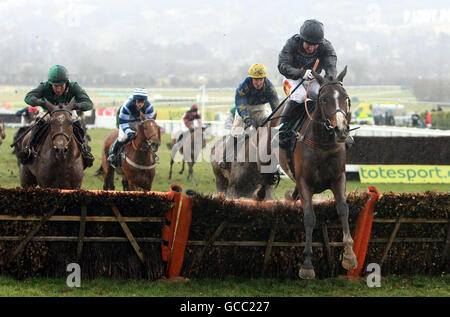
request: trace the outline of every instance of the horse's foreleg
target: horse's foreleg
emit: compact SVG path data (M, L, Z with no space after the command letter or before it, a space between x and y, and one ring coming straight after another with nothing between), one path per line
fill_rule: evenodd
M301 201L304 214L304 224L306 235L305 247L303 253L304 257L304 261L302 266L299 272L299 277L303 279L315 279L315 274L314 269L312 263L312 257L313 253L312 248L312 237L313 229L315 225L316 218L312 206L312 194L309 190L305 190L306 186L301 186L302 190L300 194Z
M334 196L337 208L337 212L340 219L343 230L343 235L344 253L342 261L342 266L347 270L355 269L358 265L356 257L353 250L353 240L350 233L348 220L349 210L348 205L346 201L345 194L345 177L343 177L338 183L331 188Z
M114 182L114 174L115 172L113 168L109 165L108 164L106 172L105 170L104 173L104 184L103 189L106 190L113 190L115 189Z
M20 165L20 182L22 187L35 187L38 185L37 180L36 178L26 166Z
M170 163L169 175L168 179L171 180L172 174L172 169L174 161L172 157Z
M138 189L137 185L134 184L127 181L127 189L125 190L130 191L138 191Z
M193 167L194 163L192 162L188 162L188 166L189 170L188 175L188 180L193 181Z
M124 191L126 191L130 190L129 181L128 183L127 178L126 180L124 176L122 179L122 186Z
M179 172L180 175L183 174L185 166L185 161L183 158L182 164L182 168Z

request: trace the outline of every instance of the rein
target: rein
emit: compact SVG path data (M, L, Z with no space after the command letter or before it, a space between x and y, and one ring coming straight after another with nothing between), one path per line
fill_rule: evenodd
M313 119L309 112L307 104L307 98L308 92L310 85L310 81L308 81L308 85L306 91L305 101L304 103L306 112L310 121L309 121L307 127L306 125L305 131L309 128L309 123L314 122L323 125L326 130L332 134L333 130L330 119L329 118L339 112L340 112L348 119L350 112L346 112L341 109L336 110L330 114L325 114L323 108L319 106L320 94L323 88L327 86L334 85L338 85L342 86L342 83L338 81L331 81L326 83L320 87L317 98L317 105L320 109L323 120L324 121L320 121ZM307 137L303 134L298 141L316 149L323 150L331 150L339 148L341 145L336 142L326 143L318 143ZM351 107L349 99L349 109Z
M71 142L73 137L73 133L69 135L64 132L57 132L51 136L52 142L54 139L54 138L60 135L63 135L68 141L67 147L68 146L69 146ZM70 116L72 116L72 112L66 109L56 109L51 112L50 111L50 116L51 116L56 112L64 111L70 114Z

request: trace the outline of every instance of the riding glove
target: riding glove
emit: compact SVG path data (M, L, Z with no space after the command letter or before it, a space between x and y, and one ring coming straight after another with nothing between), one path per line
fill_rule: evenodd
M311 69L307 69L304 74L303 79L307 80L311 80L315 79L314 74L313 76L312 71Z
M133 132L128 132L127 135L128 140L130 141L134 139L136 139L136 134Z

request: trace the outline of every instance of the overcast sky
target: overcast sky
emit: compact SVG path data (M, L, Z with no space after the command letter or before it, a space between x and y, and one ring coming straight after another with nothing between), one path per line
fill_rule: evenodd
M300 26L306 18L316 18L325 24L325 36L333 43L340 59L345 59L345 49L338 41L354 30L367 30L391 36L393 31L413 32L417 30L450 34L450 4L448 0L431 1L415 0L364 1L336 0L317 1L267 0L165 0L161 1L73 0L60 1L54 0L29 1L23 0L0 0L0 29L3 43L23 43L30 46L29 56L34 54L33 49L44 42L46 48L49 42L55 47L77 50L76 43L82 43L101 52L116 52L120 48L125 66L137 54L149 53L148 42L160 46L176 44L200 44L207 48L209 54L221 59L253 60L257 59L259 50L273 50L272 59L265 62L276 66L279 51L289 37L298 32ZM65 55L62 61L48 61L49 64L68 62L71 58L70 53ZM367 43L360 42L361 47L374 44L372 39L367 39ZM23 59L12 63L24 63Z

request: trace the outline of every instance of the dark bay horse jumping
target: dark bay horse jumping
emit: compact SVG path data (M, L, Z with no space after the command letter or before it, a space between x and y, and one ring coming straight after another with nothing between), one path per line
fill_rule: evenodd
M187 162L189 170L187 178L188 180L193 181L193 167L198 158L199 154L206 145L206 141L205 132L208 126L204 126L202 127L196 127L193 132L188 133L190 134L185 133L181 140L177 137L172 138L171 143L167 145L171 151L171 157L169 175L169 180L171 180L172 174L172 169L174 162L174 158L178 151L183 155L182 163L182 167L178 174L183 174L185 166L185 162ZM176 136L180 136L180 133L177 133Z
M267 200L272 200L274 192L274 185L265 184L264 180L261 174L261 163L258 159L261 150L267 154L267 147L270 144L271 134L268 133L270 129L278 125L280 120L280 116L284 109L284 104L274 113L273 120L268 121L264 126L258 128L258 131L252 130L242 142L235 139L235 150L239 152L235 156L235 160L227 164L227 168L220 168L219 161L223 159L223 152L231 149L225 149L225 136L215 142L211 149L211 162L216 181L216 189L218 194L224 194L227 199L238 199L242 197L250 198L258 201ZM245 158L239 160L236 158ZM236 144L239 143L243 145Z
M260 201L265 199L268 200L273 200L274 185L268 185L264 186L264 198L258 197L258 192L262 189L264 182L260 172L256 158L256 154L253 155L253 159L250 159L250 151L254 151L258 147L257 142L254 137L247 138L243 144L239 146L239 151L244 154L237 154L237 156L244 157L245 154L245 160L235 160L227 165L227 168L221 168L219 162L221 159L225 144L225 136L215 142L211 149L211 163L216 182L216 190L218 194L224 194L227 199L238 199L242 197L249 198Z
M80 189L82 184L84 167L79 145L73 131L72 114L74 103L74 99L66 106L60 105L56 106L46 100L46 106L50 114L49 125L49 131L39 149L36 157L30 164L20 165L20 181L22 187L31 186L50 187L64 189ZM22 139L22 147L29 143L30 132Z
M283 169L296 184L292 199L300 199L304 212L304 223L306 234L306 245L304 251L304 261L299 273L300 278L311 279L315 277L314 269L312 263L312 234L315 223L315 215L313 210L312 197L315 193L320 193L327 189L332 189L343 231L344 252L342 262L343 268L350 270L357 267L357 260L352 248L353 242L349 229L348 218L349 211L345 196L346 186L346 176L345 171L346 153L345 142L349 134L349 125L351 117L350 106L350 99L342 85L342 81L347 72L347 66L334 80L328 81L313 71L316 79L321 86L316 107L310 118L305 120L302 136L298 138L294 152L289 154L293 163L289 164L288 155L284 150L280 151L280 164ZM294 166L294 172L290 167Z
M156 171L156 162L154 154L158 151L161 139L161 133L160 128L155 121L156 115L154 119L145 119L141 113L142 122L138 123L136 138L124 146L122 154L117 154L122 156L121 161L121 167L116 169L117 172L122 175L122 184L124 190L130 190L134 191L140 188L147 191L151 190ZM114 190L114 176L115 170L110 164L107 160L111 146L119 134L117 130L109 134L104 143L102 154L102 163L101 167L103 171L104 183L103 189L108 190Z

